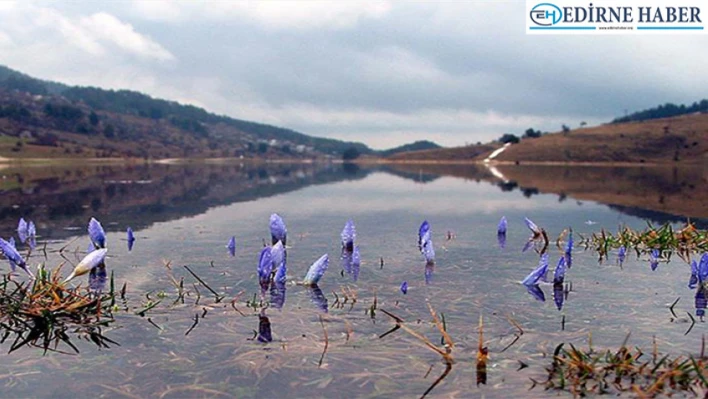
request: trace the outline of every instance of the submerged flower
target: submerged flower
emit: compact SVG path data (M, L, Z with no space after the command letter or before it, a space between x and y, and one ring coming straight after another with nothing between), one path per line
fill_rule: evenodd
M260 285L267 285L270 281L271 274L273 265L271 251L271 247L264 247L260 252L258 268L257 269Z
M18 223L18 225L17 230L19 239L21 243L25 243L28 237L28 225L24 218L21 218Z
M102 226L99 221L92 217L89 222L88 227L88 233L91 241L95 249L100 249L106 247L106 237L105 232Z
M549 258L547 252L540 257L539 264L536 269L531 272L522 282L523 285L529 286L537 284L540 280L547 281L547 276L549 264Z
M303 284L308 285L317 285L317 284L326 271L328 267L328 256L329 255L325 254L312 264L309 269L303 281Z
M407 281L403 281L400 287L400 290L403 294L407 294L408 289L408 285Z
M270 217L270 229L272 240L272 244L276 244L279 240L286 246L287 230L286 225L281 217L277 213L273 213Z
M653 271L658 267L658 264L660 255L660 251L658 249L654 249L651 251L650 258L650 266Z
M14 243L14 241L10 242L3 240L5 239L0 238L0 252L2 252L9 262L11 269L14 272L18 266L27 273L30 277L34 277L30 270L28 269L25 261L16 249Z
M127 242L128 250L131 251L132 251L133 246L136 239L135 238L133 231L131 227L127 227L126 233L127 235Z
M276 269L274 280L279 283L285 283L287 276L287 269L285 255L285 250L281 241L278 241L271 249L271 256L273 265Z
M89 272L100 265L104 264L107 251L107 249L103 248L93 251L84 257L76 266L70 275L66 279L64 282L65 283L71 280L76 277L83 275Z
M356 238L356 232L354 224L350 218L346 223L341 233L341 237L342 247L348 251L353 251L354 242Z
M553 283L556 284L561 284L565 281L564 280L566 269L566 262L565 257L560 257L560 258L556 267L554 271Z
M504 248L506 243L507 221L506 217L504 216L503 215L498 225L497 235L498 243L500 248Z

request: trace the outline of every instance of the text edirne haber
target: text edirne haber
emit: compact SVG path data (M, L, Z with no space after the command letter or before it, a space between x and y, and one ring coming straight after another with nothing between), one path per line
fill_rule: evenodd
M594 7L591 2L588 7L562 7L563 11L563 22L570 23L574 22L605 23L631 23L635 22L635 16L638 16L637 23L702 23L699 7L637 7L635 12L634 7L627 6L605 7Z

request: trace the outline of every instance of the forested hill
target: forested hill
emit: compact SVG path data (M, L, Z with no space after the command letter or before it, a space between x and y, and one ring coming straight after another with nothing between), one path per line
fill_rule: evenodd
M288 129L214 114L195 106L154 98L138 92L125 90L108 90L92 87L78 87L37 79L0 65L0 155L2 155L2 137L18 137L24 133L22 144L11 150L18 156L33 146L62 148L59 152L83 153L88 156L139 156L143 157L218 156L295 156L330 155L338 157L347 150L354 148L361 154L374 153L366 144L310 136ZM45 148L48 157L58 151Z
M688 106L683 104L679 105L668 103L652 108L632 113L622 117L615 118L611 123L620 123L641 121L671 117L695 113L708 113L708 99L704 99L699 102L695 102Z

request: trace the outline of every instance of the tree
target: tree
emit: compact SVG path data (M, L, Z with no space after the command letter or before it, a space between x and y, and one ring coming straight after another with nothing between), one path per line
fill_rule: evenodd
M349 147L342 153L342 157L343 161L350 161L356 159L361 155L358 149L354 147Z
M93 126L97 126L99 122L99 119L97 114L93 111L90 112L89 118L90 124Z
M563 134L568 134L570 131L571 130L570 127L564 124L562 126L562 130Z
M524 133L523 138L536 138L541 137L542 133L540 130L535 130L532 128L528 128Z
M519 137L513 134L506 133L497 140L501 143L519 143L520 141Z
M583 127L587 125L587 122L583 121L580 122L580 127Z

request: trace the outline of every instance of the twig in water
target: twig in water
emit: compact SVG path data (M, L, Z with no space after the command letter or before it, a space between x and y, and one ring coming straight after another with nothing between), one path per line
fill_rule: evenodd
M160 326L153 322L153 320L149 317L148 316L147 321L158 329L161 330L163 330Z
M669 308L670 311L675 319L678 318L674 310L675 305L679 302L680 298L679 296L672 304Z
M194 318L194 322L190 328L186 331L185 336L187 336L197 325L199 321L199 314L197 313Z
M684 335L686 335L691 331L695 324L695 319L688 311L687 313L688 315L691 320L691 324L687 331L686 331Z
M185 269L193 276L206 288L213 294L215 295L216 301L218 303L225 297L221 296L208 285L197 275L186 265L184 265Z
M324 335L325 344L324 347L321 357L318 364L318 368L322 366L323 361L329 345L328 334L323 320L322 315L319 315L319 320L323 329Z

